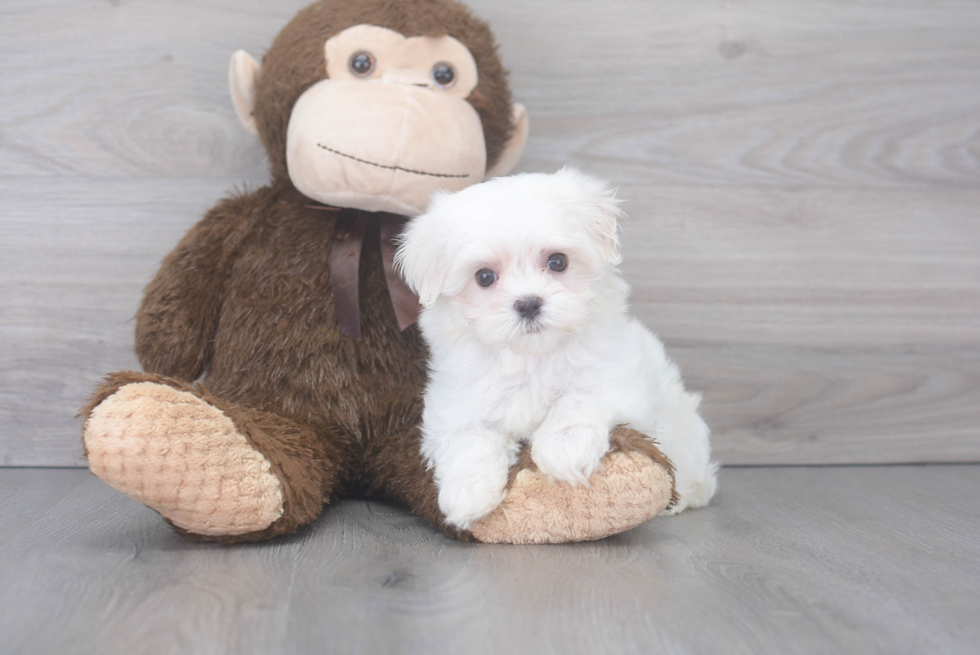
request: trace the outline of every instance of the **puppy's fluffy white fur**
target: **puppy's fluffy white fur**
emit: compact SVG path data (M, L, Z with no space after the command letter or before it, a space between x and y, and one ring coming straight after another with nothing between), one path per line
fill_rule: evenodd
M425 391L422 448L439 488L439 504L449 523L462 529L490 512L502 501L509 472L524 441L530 444L532 458L540 470L559 482L585 483L609 448L610 429L622 423L655 439L676 467L676 487L680 500L672 512L706 505L716 490L716 465L710 459L709 430L697 412L700 397L685 391L677 367L667 358L662 343L627 312L628 287L616 267L620 260L617 225L620 213L614 191L600 181L568 168L554 174L529 174L501 178L435 197L427 212L407 225L395 262L424 305L419 324L431 351L429 382ZM478 282L478 274L488 281L487 269L493 272L496 281L485 287ZM526 309L529 298L541 304L535 316ZM547 263L558 252L566 257L566 268L560 272L560 259Z

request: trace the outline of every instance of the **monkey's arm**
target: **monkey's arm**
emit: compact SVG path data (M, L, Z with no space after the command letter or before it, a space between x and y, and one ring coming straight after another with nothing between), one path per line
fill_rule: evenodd
M189 381L197 379L205 370L211 357L213 337L216 329L225 285L240 247L250 230L249 212L256 205L253 194L225 199L207 213L203 219L189 231L173 251L165 258L159 271L147 288L137 316L136 333L136 352L145 371Z

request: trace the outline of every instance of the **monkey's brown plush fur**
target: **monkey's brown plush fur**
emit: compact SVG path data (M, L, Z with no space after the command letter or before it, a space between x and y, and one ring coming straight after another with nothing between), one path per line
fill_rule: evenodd
M290 182L284 152L291 108L303 91L325 77L323 41L342 30L363 23L390 28L407 36L451 34L470 50L479 68L479 84L468 99L482 119L489 166L501 155L511 128L511 97L490 30L463 7L449 0L362 0L350 3L325 0L305 9L281 32L265 57L256 90L254 115L271 163L271 185L221 201L178 244L148 287L137 317L136 350L145 373L126 372L109 375L83 410L86 451L93 471L124 492L158 510L188 537L228 543L259 540L290 532L318 517L325 503L342 494L394 499L456 537L472 537L444 527L435 485L419 454L421 393L426 374L426 349L415 326L400 332L389 297L375 223L364 240L360 274L361 340L355 341L340 334L331 289L329 260L337 213L314 207ZM533 534L515 533L499 512L484 541L556 541L597 537L633 526L662 510L673 492L669 465L641 435L621 433L613 450L638 454L625 465L640 476L606 476L610 492L630 499L618 504L615 496L597 502L570 488L537 504L546 526L527 527ZM238 507L255 507L278 518L237 529L223 529L217 519ZM176 519L209 495L231 499L190 522ZM565 512L561 529L548 528L548 502ZM234 456L194 448L197 443L226 444ZM575 507L591 525L578 531L567 507ZM594 524L607 510L612 518L597 529ZM250 463L236 468L243 452ZM527 504L509 509L516 517ZM123 403L122 389L132 390Z

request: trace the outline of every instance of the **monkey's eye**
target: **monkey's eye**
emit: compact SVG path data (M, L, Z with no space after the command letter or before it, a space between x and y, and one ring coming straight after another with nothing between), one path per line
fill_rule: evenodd
M549 256L547 263L547 267L551 270L558 272L564 271L567 267L567 256L562 253L554 253Z
M432 67L431 71L431 75L434 81L442 88L448 88L453 86L456 80L454 68L449 64L444 62L439 62Z
M497 279L497 275L493 270L484 268L478 271L476 274L477 283L482 287L488 287L494 283Z
M357 77L367 77L374 71L375 65L375 58L371 53L364 51L359 51L352 55L349 60L348 65L350 72Z

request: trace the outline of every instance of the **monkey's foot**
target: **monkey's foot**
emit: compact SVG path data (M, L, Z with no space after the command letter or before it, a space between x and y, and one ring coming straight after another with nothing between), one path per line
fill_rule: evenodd
M179 528L195 534L209 536L240 535L265 529L282 516L284 509L284 492L267 459L254 448L225 413L192 393L154 382L135 382L121 387L92 409L83 429L83 438L91 471L114 488L157 511Z
M588 486L573 486L567 483L551 481L534 466L526 448L515 470L507 495L502 503L488 516L474 523L470 529L475 539L488 543L538 544L597 540L635 527L660 513L676 501L672 464L648 438L633 430L619 428L612 434L612 447L603 460L601 468L591 475Z

